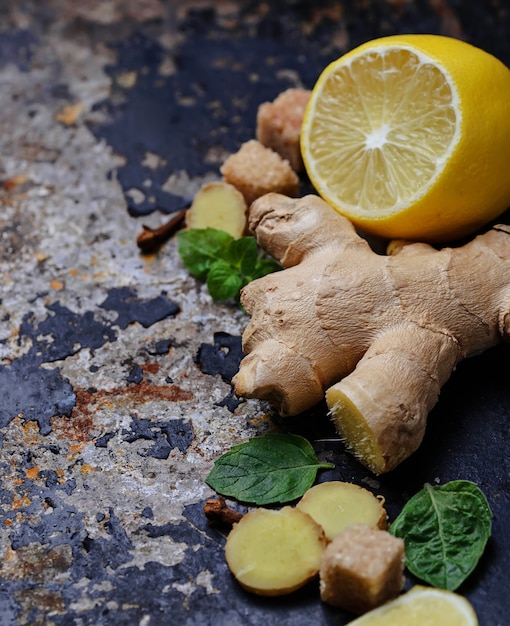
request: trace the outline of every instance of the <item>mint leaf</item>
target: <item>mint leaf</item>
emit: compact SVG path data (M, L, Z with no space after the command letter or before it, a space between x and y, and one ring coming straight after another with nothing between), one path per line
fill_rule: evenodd
M202 281L206 281L210 295L215 300L239 300L240 290L250 281L282 268L273 260L260 257L256 240L252 237L243 237L236 239L226 232L212 228L192 229L180 231L177 236L178 242L178 250L184 265L193 276Z
M416 576L434 586L454 591L458 588L475 568L484 550L491 533L492 513L484 495L476 484L466 480L457 480L438 486L427 485L408 501L389 529L392 534L403 539L405 544L406 567Z
M249 275L250 281L264 276L270 273L278 271L282 269L281 267L275 260L266 258L258 258L253 270Z
M237 299L240 291L243 285L243 280L239 272L234 272L232 266L222 260L216 260L210 269L207 278L207 285L209 293L214 300L222 300Z
M311 445L304 437L291 434L269 434L253 438L244 443L235 446L216 460L212 469L206 480L207 484L220 494L238 499L243 502L264 505L290 502L302 496L313 485L318 469L333 468L332 464L319 462Z
M241 275L246 275L250 273L255 266L258 256L258 249L256 241L253 237L243 237L234 240L230 243L223 258L229 262L232 266L234 268L238 269Z
M178 251L185 267L192 275L200 280L205 280L210 269L216 260L224 258L224 252L234 239L230 234L223 231L211 228L203 229L191 229L179 231L177 235L178 245Z

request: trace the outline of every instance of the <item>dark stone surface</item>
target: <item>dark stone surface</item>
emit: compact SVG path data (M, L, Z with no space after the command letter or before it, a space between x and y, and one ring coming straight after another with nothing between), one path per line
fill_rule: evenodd
M0 365L0 521L2 560L0 571L0 626L22 625L259 626L341 626L353 617L319 602L316 582L287 598L260 598L243 592L229 574L223 555L225 533L208 527L203 511L203 477L214 455L259 424L308 436L321 459L335 463L335 469L320 473L319 480L348 479L385 495L390 520L423 484L462 478L478 482L494 511L493 534L480 565L459 591L474 604L481 626L506 625L510 602L506 589L510 555L510 535L505 524L510 507L508 346L502 346L461 364L443 390L420 450L391 474L376 479L350 456L334 435L324 405L292 420L249 410L227 389L242 357L240 337L232 327L233 311L216 309L221 326L190 306L200 286L178 283L179 266L136 265L136 252L122 255L123 238L135 237L139 217L172 212L190 203L193 185L167 186L170 175L183 171L192 182L217 171L223 157L253 135L257 105L293 85L311 87L325 64L353 46L374 37L401 32L432 32L462 37L510 63L510 12L505 2L347 1L241 1L229 10L219 1L206 8L183 2L170 29L168 13L172 3L147 2L154 14L134 0L112 2L113 17L91 4L5 0L0 3L0 65L3 89L19 116L4 121L0 167L4 208L17 218L0 224L3 289L0 293L0 322L2 357ZM53 127L61 106L74 103L78 96L91 105L85 120L70 120L62 137ZM96 190L88 177L105 144L121 160ZM117 181L125 203L115 228L109 228L109 182ZM58 221L58 175L63 177L64 200L76 202L75 219ZM116 270L81 263L77 253L89 248ZM15 196L7 195L9 177L26 170L31 174ZM77 250L60 236L64 226L76 232ZM51 249L40 257L39 241L51 241ZM148 162L147 153L158 155L157 167ZM109 81L103 97L100 92L104 73ZM171 60L172 70L161 73L161 65ZM43 231L51 215L52 237ZM102 219L102 232L93 231L95 222ZM88 225L77 219L88 210ZM65 75L67 63L79 70ZM58 59L49 52L62 46ZM408 575L406 587L418 582Z

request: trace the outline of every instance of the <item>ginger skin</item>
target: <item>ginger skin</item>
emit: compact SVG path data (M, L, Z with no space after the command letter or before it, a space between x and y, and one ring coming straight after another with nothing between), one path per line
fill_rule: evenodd
M318 403L325 395L336 428L356 457L376 474L390 471L416 450L423 439L428 414L437 401L440 390L460 360L480 352L508 338L510 326L510 226L500 225L461 247L437 250L427 244L400 242L391 244L388 256L377 255L357 233L351 223L314 195L295 200L272 192L254 202L249 211L249 226L261 246L286 269L252 282L243 289L241 302L252 318L243 335L244 358L233 382L237 395L268 400L283 415L295 415Z

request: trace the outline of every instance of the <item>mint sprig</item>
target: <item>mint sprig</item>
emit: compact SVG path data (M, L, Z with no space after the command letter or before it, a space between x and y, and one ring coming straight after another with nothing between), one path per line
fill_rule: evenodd
M263 257L259 252L256 240L252 237L243 237L236 239L224 231L212 228L190 229L181 231L177 234L178 250L184 265L189 272L198 279L206 282L211 297L215 300L239 300L240 291L248 283L267 274L281 269L280 265L273 260Z

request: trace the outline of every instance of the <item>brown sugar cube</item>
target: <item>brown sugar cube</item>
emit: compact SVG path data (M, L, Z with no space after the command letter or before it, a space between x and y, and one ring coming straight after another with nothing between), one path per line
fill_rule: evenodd
M325 550L322 560L320 572L320 589L321 599L326 603L337 606L356 614L360 614L372 609L397 596L402 590L404 583L404 544L402 539L395 537L385 530L375 529L359 523L348 527L334 538Z
M311 92L301 88L292 88L283 92L272 102L265 102L259 106L257 114L257 122L256 137L264 145L271 148L284 158L288 160L292 168L298 173L304 169L300 146L300 135L304 114Z
M248 206L257 198L270 192L277 192L288 196L295 197L299 194L299 179L288 162L270 148L266 148L259 141L251 140L242 145L239 151L227 158L221 168L221 172L225 180L237 188L244 196Z

